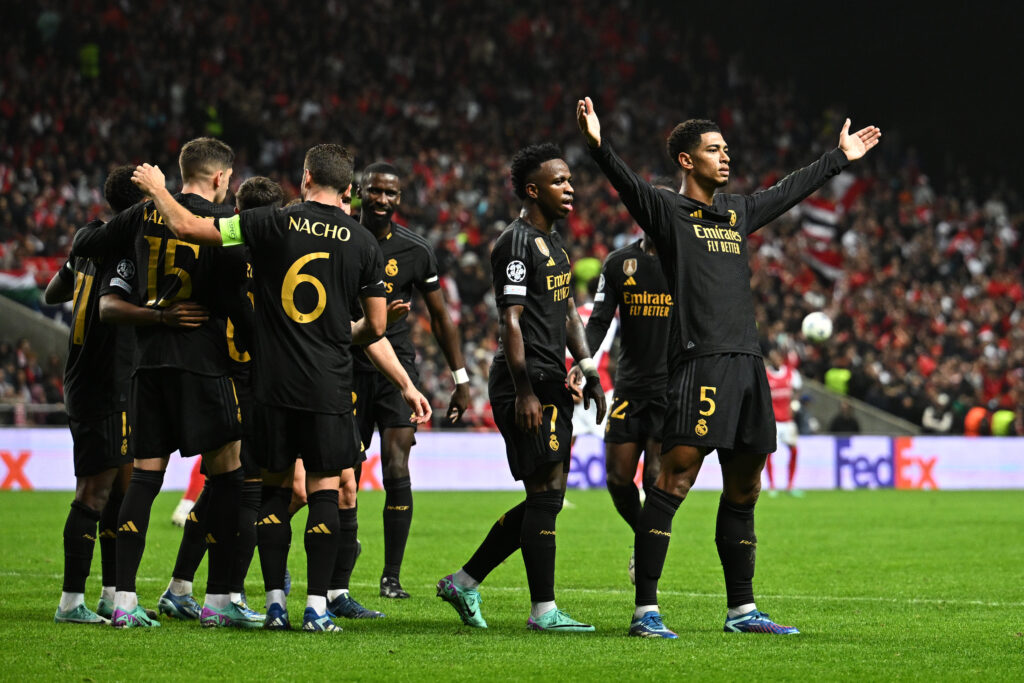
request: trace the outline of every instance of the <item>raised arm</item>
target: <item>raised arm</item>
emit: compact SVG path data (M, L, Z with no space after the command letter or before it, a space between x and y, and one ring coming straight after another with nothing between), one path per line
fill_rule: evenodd
M746 197L749 232L753 232L780 216L821 187L830 179L849 166L851 162L861 158L880 142L881 130L874 126L868 126L853 134L849 133L851 121L847 118L840 134L838 147L825 154L817 161L788 175L772 187Z
M567 347L586 379L583 388L582 396L584 409L588 409L592 400L597 404L597 423L603 422L606 407L604 394L596 364L592 357L587 342L586 334L583 323L572 297L570 296L566 318Z
M208 218L197 217L175 200L166 188L164 175L158 166L143 164L137 167L132 177L133 182L146 194L151 197L167 228L179 238L190 243L212 246L220 246L224 243L217 222Z
M382 337L376 341L369 344L364 347L367 356L378 370L401 391L403 398L413 411L410 422L414 424L423 424L430 420L432 412L429 402L414 385L394 351L392 346L386 337Z
M466 371L459 332L451 319L445 303L441 288L423 294L431 321L431 329L440 346L454 377L455 389L451 397L446 416L452 423L458 422L467 408L470 400L469 379Z
M608 141L602 139L599 121L591 97L578 101L577 114L578 125L586 140L592 157L615 188L625 206L644 231L657 241L667 238L671 223L671 213L666 201L653 186L628 167L615 153Z

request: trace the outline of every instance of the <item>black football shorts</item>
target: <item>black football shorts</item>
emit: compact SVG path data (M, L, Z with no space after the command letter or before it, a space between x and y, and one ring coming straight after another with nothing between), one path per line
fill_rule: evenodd
M504 387L494 387L496 374L492 367L491 380L489 387L494 420L504 439L509 466L514 479L521 480L531 475L537 470L554 462L562 462L565 468L569 468L572 436L572 417L574 405L570 391L563 382L536 382L533 386L534 392L542 405L543 421L540 429L532 434L517 427L515 420L515 395ZM503 376L497 381L512 380Z
M110 469L132 462L132 455L129 450L130 427L127 412L122 411L94 420L84 420L68 419L73 441L73 453L75 477L81 477L95 475Z
M404 400L399 389L380 372L354 372L353 393L353 403L356 421L359 428L360 437L364 445L368 445L376 428L381 431L391 428L410 428L415 430L416 426L409 421L413 411ZM415 385L419 386L419 376L414 369L406 367L406 371Z
M648 399L634 399L615 394L606 419L604 442L609 443L633 443L644 444L649 440L660 442L662 438L666 407L666 402L663 397Z
M135 458L167 457L177 449L184 458L215 450L240 438L242 433L242 413L234 384L229 376L208 376L171 368L139 369L132 378L131 399L133 422L132 438Z
M312 473L339 473L344 469L353 467L362 461L363 453L355 421L351 412L342 414L324 413L267 405L254 401L253 441L255 457L260 466L271 472L282 472L288 469L298 458L302 459L306 471Z
M697 357L689 361L670 377L662 445L663 454L676 445L686 445L709 449L719 449L720 458L732 452L746 454L766 454L776 451L776 430L770 391L762 358L752 354L733 353Z

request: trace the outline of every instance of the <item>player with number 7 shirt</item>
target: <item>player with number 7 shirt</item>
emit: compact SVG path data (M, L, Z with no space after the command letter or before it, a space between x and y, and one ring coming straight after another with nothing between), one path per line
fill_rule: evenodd
M290 493L286 486L294 460L303 458L309 512L305 532L308 590L302 630L339 632L328 615L326 597L336 555L339 535L338 492L341 471L357 463L362 450L352 412L352 344L367 344L380 338L387 326L382 252L372 235L341 210L342 199L353 179L353 155L341 145L323 144L312 147L305 156L301 187L304 202L280 209L263 207L214 221L196 217L168 193L160 168L146 164L137 168L133 180L153 199L169 227L179 238L206 245L248 245L253 265L257 334L254 340L254 442L263 472L264 490L258 525L258 542L267 598L266 629L290 629L283 588L290 529L284 529ZM404 396L417 417L428 413L424 397L412 387ZM358 301L366 315L353 324L350 312Z

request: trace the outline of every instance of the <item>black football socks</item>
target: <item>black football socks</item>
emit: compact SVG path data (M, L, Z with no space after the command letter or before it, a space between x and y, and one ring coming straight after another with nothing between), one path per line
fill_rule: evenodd
M89 573L94 551L97 533L97 525L101 517L100 513L77 501L72 501L63 532L64 556L64 566L63 591L67 593L84 593L87 578Z
M207 478L204 487L187 516L172 576L175 579L192 582L196 571L206 552L207 546L206 536L210 502L209 478Z
M339 532L339 543L330 584L330 590L347 590L356 559L358 526L357 515L357 508L337 509Z
M536 603L554 601L554 583L556 544L556 518L562 507L564 494L560 491L554 490L527 494L521 532L522 551L531 597L531 602Z
M206 590L207 595L226 595L230 593L237 559L239 509L243 474L241 467L232 471L207 477L207 484L210 497L208 516L206 524L207 532L206 539L208 546L208 578Z
M754 531L754 505L741 505L730 503L722 497L718 509L715 540L724 573L727 597L727 606L731 608L754 603L752 584L755 566L756 545L757 541Z
M642 508L637 487L631 483L627 485L616 485L608 483L607 488L612 498L613 503L617 511L635 533L640 513Z
M99 524L99 538L101 557L102 587L115 587L116 579L116 556L117 520L124 497L124 492L119 489L119 484L115 482L107 501L102 511Z
M409 534L413 512L413 500L410 477L399 478L384 478L382 482L386 492L383 516L385 556L382 576L398 579Z
M261 502L261 483L257 481L243 481L241 487L240 504L238 510L238 530L237 549L232 578L232 593L244 593L244 582L250 566L257 542L256 524Z
M152 505L161 488L165 472L135 469L132 473L130 482L123 501L118 519L116 587L119 592L136 593L136 575L143 555Z
M339 533L338 499L339 495L337 488L326 490L320 490L308 495L308 515L304 538L304 543L307 556L307 578L308 586L307 595L312 596L326 596L328 591L338 551Z
M478 582L482 582L491 571L504 561L521 546L521 534L526 505L525 500L504 513L492 526L488 534L470 559L463 567L463 571Z
M257 521L257 542L265 590L284 590L284 579L287 566L287 558L292 536L292 532L290 522L291 518L288 511L292 495L291 489L265 485L262 489L262 502Z
M635 602L636 606L656 605L658 584L663 568L671 536L672 520L683 499L656 487L651 487L648 492L645 503L639 516L634 548L636 557L635 570L636 585Z

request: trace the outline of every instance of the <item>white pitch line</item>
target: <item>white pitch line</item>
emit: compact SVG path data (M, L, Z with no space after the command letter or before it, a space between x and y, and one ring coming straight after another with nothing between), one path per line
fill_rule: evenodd
M1024 602L1004 602L964 599L891 597L881 596L834 596L778 594L759 594L758 599L772 599L806 601L825 603L830 602L870 602L900 604L940 605L1003 608L1024 608ZM611 588L605 589L558 587L557 592L602 595L633 595L633 589ZM665 590L659 590L659 595L664 596L724 600L724 593L711 593ZM62 579L64 575L56 573L0 571L0 575L5 577ZM501 586L487 585L482 592L527 592L526 587ZM143 583L161 583L170 580L166 577L138 577L137 581ZM362 588L379 588L377 583L352 582L351 586ZM305 587L305 582L297 577L292 582L293 587Z

